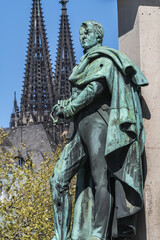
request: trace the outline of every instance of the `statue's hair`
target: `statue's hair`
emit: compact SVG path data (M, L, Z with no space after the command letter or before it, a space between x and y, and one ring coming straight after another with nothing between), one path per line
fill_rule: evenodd
M95 21L91 20L86 21L82 22L81 27L87 27L88 24L91 24L92 25L94 29L96 34L97 34L97 38L99 43L102 43L104 35L104 31L103 26L99 23Z

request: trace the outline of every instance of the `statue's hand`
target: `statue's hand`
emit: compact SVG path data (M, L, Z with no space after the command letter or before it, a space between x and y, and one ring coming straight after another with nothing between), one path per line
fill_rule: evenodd
M68 105L71 101L71 99L68 99L64 100L58 100L57 104L62 108L63 108Z
M71 115L68 111L68 106L70 105L71 101L71 99L66 99L68 100L58 100L57 104L55 105L54 106L50 115L52 119L54 124L57 124L58 123L58 119L55 119L53 115L54 113L56 113L54 114L60 118L68 118L72 117L72 113Z
M55 106L55 111L57 116L61 118L69 118L73 116L69 113L68 109L71 102L71 100L69 99L65 100L58 100L57 104Z
M71 103L69 104L63 108L63 114L66 119L72 118L74 115L73 111L72 110L72 104Z
M63 109L63 108L60 104L56 104L54 107L55 112L58 117L63 118L64 118Z

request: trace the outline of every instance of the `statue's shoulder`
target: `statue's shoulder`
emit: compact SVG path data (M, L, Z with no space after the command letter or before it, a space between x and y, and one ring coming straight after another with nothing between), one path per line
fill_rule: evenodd
M117 58L116 53L122 54L118 51L118 50L106 47L107 46L99 46L97 47L88 54L87 58L97 60L95 61L100 61L102 60L106 62L110 62L114 60L115 60L116 56Z
M112 53L107 49L110 49L104 46L99 46L97 47L92 51L88 54L87 58L92 60L93 63L98 64L111 64L113 63L111 55Z

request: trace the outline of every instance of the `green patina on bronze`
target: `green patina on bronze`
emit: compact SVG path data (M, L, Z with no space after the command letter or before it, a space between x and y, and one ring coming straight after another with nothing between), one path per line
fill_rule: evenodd
M99 23L92 21L83 22L80 29L80 40L85 53L80 62L73 70L69 80L72 87L72 95L70 99L58 102L54 107L58 117L63 115L66 118L73 118L75 125L74 135L64 149L58 162L50 179L52 191L55 229L55 240L70 239L76 240L81 239L112 239L112 237L130 237L136 235L135 218L136 214L143 206L143 185L142 158L144 151L144 144L145 140L140 99L140 87L148 85L147 80L137 66L125 55L119 51L102 46L103 32L103 28ZM68 185L71 179L78 172L76 197L72 235L69 230L71 210L70 199L68 192ZM106 198L103 196L106 191Z

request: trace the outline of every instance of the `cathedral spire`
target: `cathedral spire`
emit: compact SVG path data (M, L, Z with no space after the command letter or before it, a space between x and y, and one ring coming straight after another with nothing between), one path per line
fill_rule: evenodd
M34 119L34 123L39 123L39 122L43 123L47 125L49 120L49 115L52 107L54 103L53 82L53 75L50 57L48 44L47 39L45 25L42 11L41 0L33 0L31 17L29 35L26 64L24 80L22 97L21 98L21 109L22 125L27 125L30 123L30 119Z
M73 45L71 35L69 20L67 13L67 9L66 4L69 0L60 0L62 1L58 2L62 4L62 11L60 19L60 29L58 39L58 46L57 51L56 64L54 78L55 78L56 100L68 98L70 95L70 85L68 79L70 74L72 70L75 65L75 58Z
M16 95L16 90L14 93L14 112L16 113L18 110L17 102Z
M10 127L17 127L20 121L19 116L19 109L17 103L16 92L14 92L14 106L13 111L11 115L10 122Z
M62 14L66 14L67 12L66 3L69 1L67 0L63 0L58 2L62 4Z

